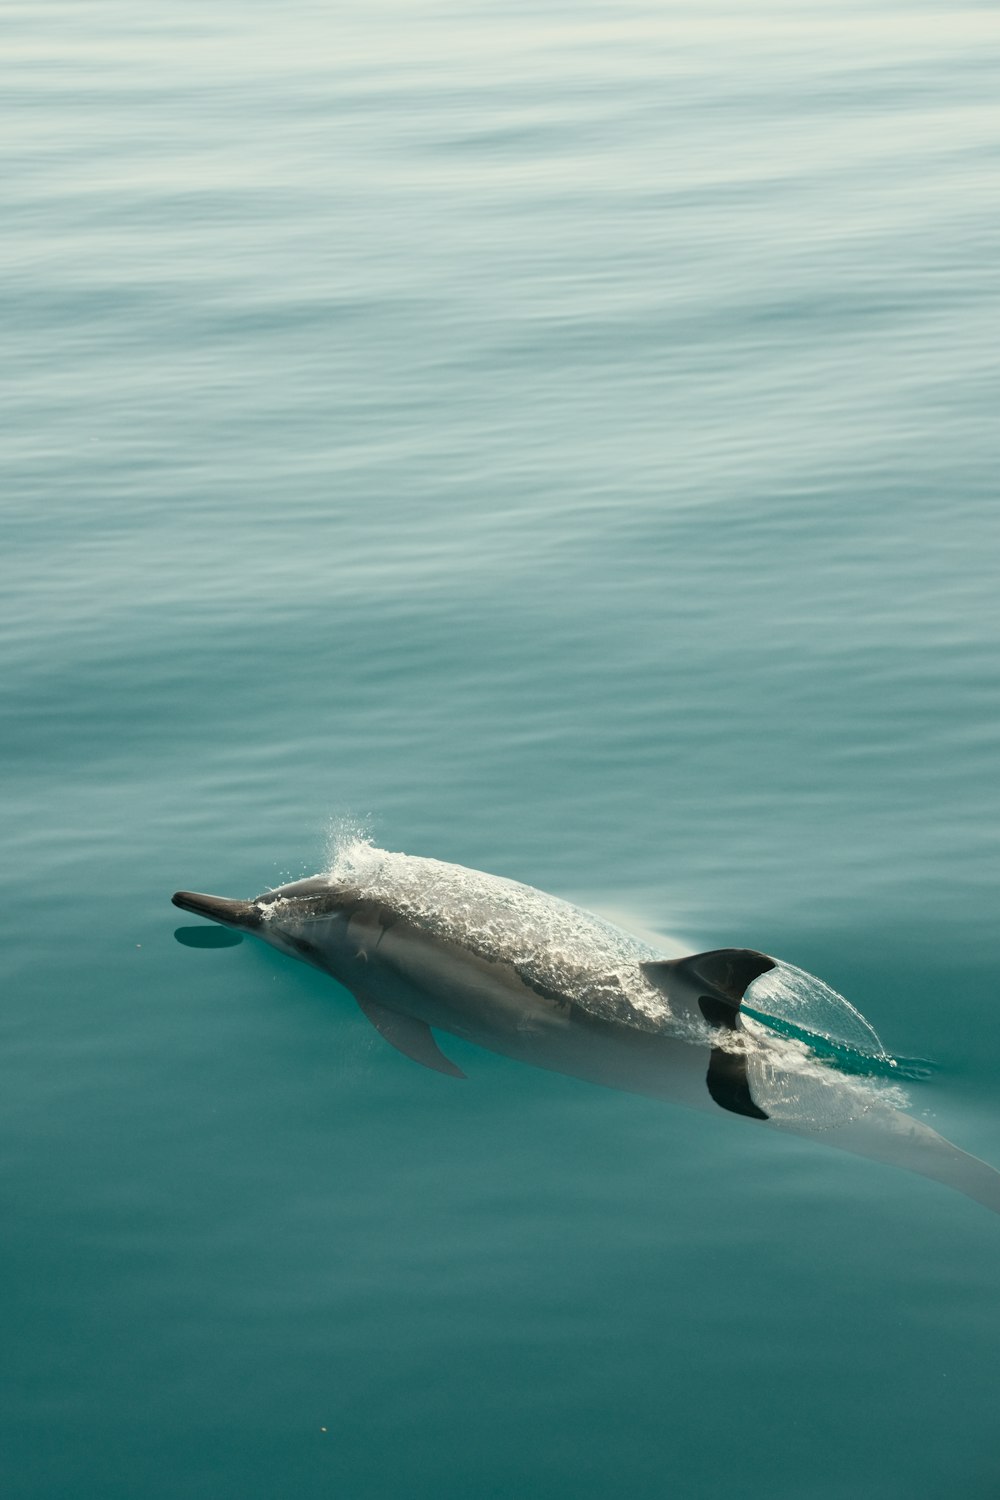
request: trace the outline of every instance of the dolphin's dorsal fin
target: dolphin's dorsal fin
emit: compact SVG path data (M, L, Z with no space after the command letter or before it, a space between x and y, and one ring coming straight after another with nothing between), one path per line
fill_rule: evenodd
M666 997L673 1013L679 1019L704 1019L711 1025L735 1029L741 1000L752 981L775 967L775 960L755 950L743 949L722 949L671 960L654 961L640 965L644 974Z
M356 993L355 997L362 1011L384 1038L405 1056L433 1070L463 1079L467 1076L441 1052L427 1023L388 1008L364 993Z
M700 1022L734 1031L739 1028L739 1008L748 986L758 977L776 967L775 960L755 950L741 949L723 949L689 956L678 960L645 963L641 966L644 974L665 996L675 1019ZM715 1103L725 1110L751 1118L765 1120L769 1115L755 1103L750 1090L746 1054L712 1046L706 1078L707 1089Z

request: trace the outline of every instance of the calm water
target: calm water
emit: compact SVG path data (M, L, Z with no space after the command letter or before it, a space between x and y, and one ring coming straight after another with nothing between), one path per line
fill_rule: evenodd
M388 1048L338 986L258 945L196 952L173 941L177 886L245 896L324 864L331 825L364 823L382 844L511 875L702 947L749 943L823 975L870 1017L892 1050L937 1064L912 1106L965 1148L1000 1164L998 950L1000 686L1000 18L992 6L539 4L63 4L9 0L0 52L3 580L4 998L0 1013L0 1413L4 1498L511 1497L877 1500L999 1495L1000 1220L944 1188L812 1145L544 1074L456 1045L468 1085L421 1070Z

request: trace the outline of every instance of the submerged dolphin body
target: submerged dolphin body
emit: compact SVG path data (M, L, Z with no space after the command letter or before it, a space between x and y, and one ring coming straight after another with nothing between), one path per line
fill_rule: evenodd
M341 852L331 873L289 884L247 902L178 891L175 906L260 938L333 976L352 992L364 1013L386 1040L417 1063L460 1078L465 1075L442 1052L431 1031L443 1031L518 1060L600 1084L708 1110L725 1111L895 1165L944 1183L1000 1213L1000 1174L904 1112L902 1091L873 1076L858 1076L856 1052L847 1072L844 1053L824 1056L821 1038L768 1019L768 989L782 966L754 950L728 949L673 960L599 917L528 886L455 865L388 852L357 841ZM871 1063L890 1062L877 1044Z

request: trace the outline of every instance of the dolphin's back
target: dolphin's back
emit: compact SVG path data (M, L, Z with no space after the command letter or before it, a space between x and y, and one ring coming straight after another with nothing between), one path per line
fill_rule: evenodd
M339 851L329 878L355 890L360 901L369 902L444 942L455 944L488 961L511 966L528 986L544 996L572 998L582 1009L600 1018L621 1020L654 1031L670 1020L670 1010L663 996L645 977L640 965L661 956L653 948L600 917L528 885L446 862L384 851L357 840Z

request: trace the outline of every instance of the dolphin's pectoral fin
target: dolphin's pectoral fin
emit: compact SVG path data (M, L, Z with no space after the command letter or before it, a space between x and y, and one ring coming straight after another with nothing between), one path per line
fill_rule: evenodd
M665 995L676 1019L705 1019L710 1025L736 1029L740 1003L749 985L762 974L776 967L775 960L764 954L750 949L723 949L689 956L681 959L649 962L641 965L644 976Z
M364 994L355 993L355 997L362 1011L384 1038L399 1051L410 1059L431 1069L463 1080L467 1076L441 1052L427 1023L388 1008Z

